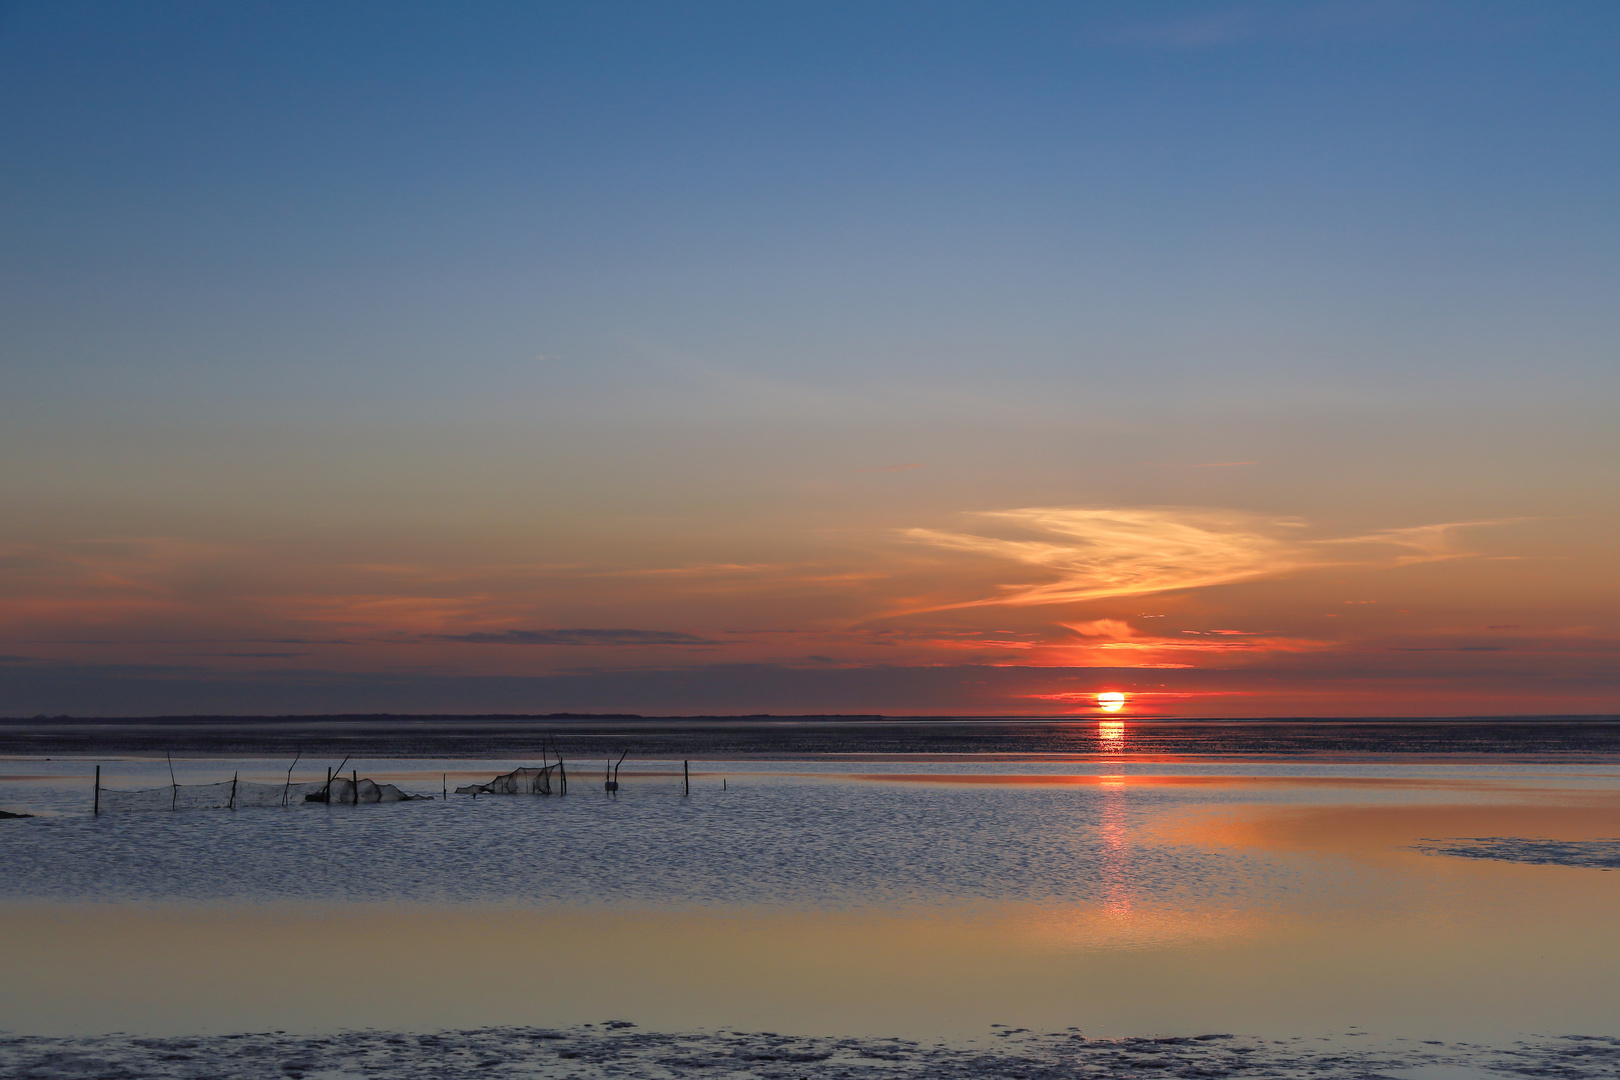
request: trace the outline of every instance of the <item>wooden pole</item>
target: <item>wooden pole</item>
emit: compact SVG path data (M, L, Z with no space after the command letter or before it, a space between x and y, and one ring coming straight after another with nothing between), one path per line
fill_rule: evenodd
M567 791L567 782L566 769L560 754L558 764L560 775L560 795L566 795Z
M442 798L447 801L447 772L442 775Z
M329 807L330 805L331 782L334 777L334 770L329 767L327 785L325 793L326 797L325 801ZM340 774L342 766L350 759L346 756L337 768L336 772Z
M683 768L684 790L683 794L689 796L690 790L689 761L683 761Z
M353 770L351 776L351 781L353 788L353 804L359 806L359 794L357 770Z
M172 765L172 758L166 750L166 759L171 776L171 810L176 809L177 795L177 785Z
M237 788L239 773L233 771L233 779L231 793L228 808L234 810L234 804Z
M288 771L286 783L284 790L283 807L287 806L290 799L290 780L292 772L301 757L301 748L298 748L295 753L295 759Z
M93 808L93 816L99 815L99 784L101 768L98 764L95 769L95 780Z

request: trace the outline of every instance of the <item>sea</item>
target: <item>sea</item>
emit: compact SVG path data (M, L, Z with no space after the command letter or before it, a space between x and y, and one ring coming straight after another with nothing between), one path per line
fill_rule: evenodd
M1401 1080L1620 1075L1620 743L1617 718L1244 722L823 718L370 718L8 722L0 725L0 812L0 885L0 1075L8 1077L754 1077L1385 1076ZM180 807L202 785L320 785L331 770L423 797L362 805L289 799L287 806ZM552 794L455 794L520 766L556 765Z

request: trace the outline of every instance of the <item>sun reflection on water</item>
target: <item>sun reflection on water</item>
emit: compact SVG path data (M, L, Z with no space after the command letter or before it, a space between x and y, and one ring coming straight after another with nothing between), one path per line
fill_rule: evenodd
M1126 779L1122 776L1106 776L1099 779L1103 794L1099 828L1102 843L1101 868L1104 913L1111 920L1124 921L1130 919L1132 906L1126 809Z

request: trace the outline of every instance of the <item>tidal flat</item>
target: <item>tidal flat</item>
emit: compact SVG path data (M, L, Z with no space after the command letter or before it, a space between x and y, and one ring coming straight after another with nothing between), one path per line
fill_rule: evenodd
M1152 725L1088 724L1086 751L985 752L804 753L799 749L679 758L630 753L614 794L603 790L603 761L570 753L567 796L443 796L447 790L538 759L513 754L476 758L373 753L343 768L433 799L401 803L92 813L94 768L108 791L163 788L172 763L154 753L11 754L0 767L0 809L34 816L0 822L0 909L9 943L0 958L0 1070L7 1076L779 1076L1090 1076L1148 1069L1162 1075L1385 1075L1417 1080L1499 1075L1615 1076L1620 985L1620 756L1589 730L1580 745L1500 747L1500 733L1464 731L1449 749L1347 748L1342 726L1315 752L1305 725L1277 726L1274 740L1211 740L1176 754ZM173 783L282 782L291 758L183 750L172 759ZM303 759L290 780L318 781L331 761Z

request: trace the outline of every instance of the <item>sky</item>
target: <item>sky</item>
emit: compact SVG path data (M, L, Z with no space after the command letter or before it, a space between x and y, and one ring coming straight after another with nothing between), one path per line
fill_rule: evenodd
M1088 3L43 3L0 3L0 716L388 712L846 713L1164 717L1620 713L1620 182L1620 8L1611 3L1339 0Z

